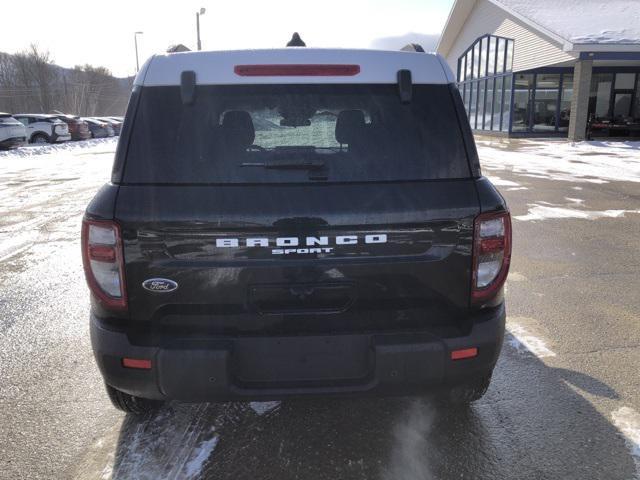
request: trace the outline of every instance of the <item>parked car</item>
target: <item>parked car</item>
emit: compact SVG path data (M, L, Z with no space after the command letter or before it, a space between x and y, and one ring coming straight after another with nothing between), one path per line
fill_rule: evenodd
M71 136L67 124L61 120L55 115L45 114L14 114L14 118L24 124L26 128L28 141L30 143L57 143L71 140Z
M114 131L112 127L109 123L92 118L88 117L81 117L81 120L87 122L92 138L103 138L110 137L114 136Z
M127 412L143 413L168 400L197 402L283 398L287 396L438 393L450 403L469 403L486 393L503 341L505 326L504 286L511 255L511 219L504 199L481 171L474 140L454 76L441 56L428 53L291 48L279 50L186 53L154 57L138 75L126 115L125 142L117 149L111 182L102 187L87 207L82 226L82 259L92 298L90 324L93 350L113 405Z
M16 148L25 144L26 142L26 129L24 125L9 114L0 112L0 149L7 149Z
M69 130L72 140L85 140L91 138L91 132L86 121L81 120L79 116L70 115L66 114L55 114L57 118L58 118L64 122L68 125Z
M114 131L114 133L117 137L120 134L122 123L121 121L115 120L109 117L91 117L99 121L102 121L107 123L111 125Z

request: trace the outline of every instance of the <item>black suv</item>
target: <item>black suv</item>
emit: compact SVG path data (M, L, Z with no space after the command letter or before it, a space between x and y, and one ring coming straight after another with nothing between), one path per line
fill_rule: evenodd
M200 52L152 57L137 77L118 144L111 182L103 187L88 206L83 224L82 247L86 277L92 294L91 335L96 359L115 407L140 414L171 398L187 402L267 399L322 394L416 394L439 392L454 403L478 400L487 389L502 343L505 325L503 286L511 259L511 223L505 200L481 173L475 145L452 74L440 56L422 53L298 48L266 51Z

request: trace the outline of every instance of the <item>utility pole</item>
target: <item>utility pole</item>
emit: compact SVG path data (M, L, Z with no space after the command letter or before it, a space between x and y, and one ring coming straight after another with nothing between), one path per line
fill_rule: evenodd
M200 16L205 14L206 10L205 8L200 8L200 9L196 14L197 39L197 50L199 51L203 48L201 48L200 27Z
M139 31L134 33L135 54L136 56L136 73L138 73L139 69L139 62L138 51L137 36L141 34L143 34L143 32Z

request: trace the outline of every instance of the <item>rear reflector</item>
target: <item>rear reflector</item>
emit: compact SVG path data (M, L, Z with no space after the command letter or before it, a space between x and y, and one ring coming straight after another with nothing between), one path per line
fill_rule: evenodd
M360 65L332 64L275 64L273 65L235 65L234 72L240 76L353 76L360 73Z
M141 359L123 358L122 363L123 367L127 368L138 369L144 369L148 370L151 369L151 360L145 359Z
M478 353L478 349L475 347L465 349L455 350L451 352L451 360L459 360L463 359L476 357Z

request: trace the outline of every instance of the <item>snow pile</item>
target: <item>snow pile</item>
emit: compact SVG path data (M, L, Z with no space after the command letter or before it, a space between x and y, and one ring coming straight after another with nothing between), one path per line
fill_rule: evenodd
M27 157L60 153L71 153L78 152L83 150L94 151L96 146L104 146L109 148L113 151L117 142L117 137L94 139L75 142L68 142L56 144L38 145L29 145L12 150L0 151L0 162L6 158Z
M540 26L575 44L640 44L640 6L638 0L565 0L561 1L553 0L497 0L498 2Z
M492 140L478 140L477 145L482 167L485 171L510 171L518 175L531 177L574 182L605 183L612 181L621 181L640 182L640 142L583 142L575 143L553 140L512 140L508 142Z

